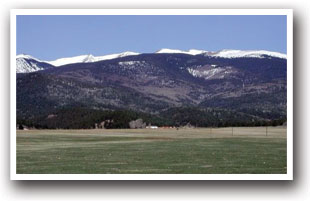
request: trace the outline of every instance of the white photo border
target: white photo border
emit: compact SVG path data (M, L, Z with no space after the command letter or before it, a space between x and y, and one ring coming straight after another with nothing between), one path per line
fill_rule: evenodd
M291 9L12 9L10 19L10 179L13 180L293 180L293 10ZM286 15L287 17L287 174L16 174L16 16L18 15Z

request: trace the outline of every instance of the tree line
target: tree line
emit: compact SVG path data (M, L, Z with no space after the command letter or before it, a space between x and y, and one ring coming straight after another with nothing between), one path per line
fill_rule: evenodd
M275 126L282 125L286 122L286 118L268 120L255 117L245 114L225 110L215 109L187 108L171 108L165 111L162 111L157 114L150 114L128 110L99 110L77 107L72 108L60 109L53 113L26 119L17 117L17 125L20 130L24 126L31 128L42 129L89 129L96 128L96 124L104 123L104 128L110 129L129 128L129 122L134 120L141 119L148 125L181 127L189 124L195 127L219 127L242 126Z

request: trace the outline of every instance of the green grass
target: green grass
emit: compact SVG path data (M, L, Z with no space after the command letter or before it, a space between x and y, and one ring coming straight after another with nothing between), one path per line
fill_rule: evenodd
M181 173L186 174L190 173L217 174L286 174L286 137L238 136L240 137L208 135L205 130L196 131L194 128L190 130L176 131L140 131L134 132L133 130L111 131L67 131L22 131L17 133L17 174L37 174L41 173L48 174L87 174L124 173L129 174L134 173L138 174L143 173Z

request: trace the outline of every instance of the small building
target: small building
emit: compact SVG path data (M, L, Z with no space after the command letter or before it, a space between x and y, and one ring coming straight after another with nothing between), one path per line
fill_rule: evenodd
M158 129L158 126L154 126L150 125L152 126L148 126L145 128L152 129Z

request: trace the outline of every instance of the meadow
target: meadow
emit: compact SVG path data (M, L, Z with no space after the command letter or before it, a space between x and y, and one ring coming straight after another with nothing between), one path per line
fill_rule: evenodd
M251 127L235 128L208 128L156 129L104 129L82 130L17 130L16 156L17 174L143 174L147 173L154 174L268 174L287 174L287 148L286 127Z

